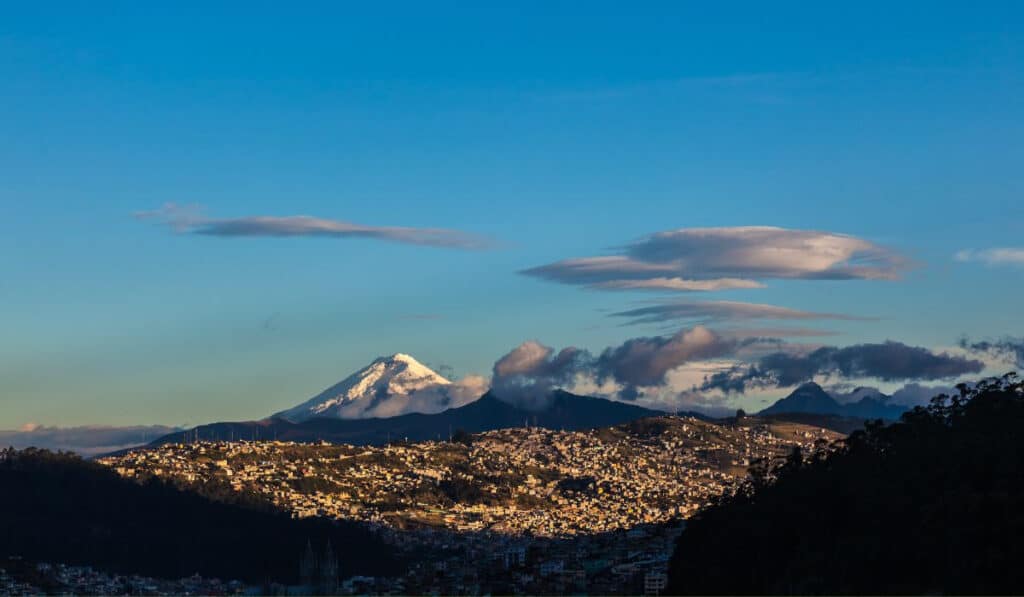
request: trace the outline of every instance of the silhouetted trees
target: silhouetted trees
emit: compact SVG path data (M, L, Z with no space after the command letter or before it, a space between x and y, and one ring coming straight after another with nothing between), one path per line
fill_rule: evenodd
M462 444L468 447L472 445L473 438L471 434L465 430L459 427L454 433L451 438L451 442Z
M460 477L454 477L449 479L444 479L439 482L438 486L447 498L456 503L466 503L470 504L479 502L484 496L480 487L471 481Z
M230 488L211 484L202 489L219 502L154 480L141 485L122 478L111 470L68 453L54 453L38 449L14 450L0 451L0 559L18 555L29 560L91 565L117 573L139 573L157 577L176 578L194 574L259 583L267 581L290 583L298 581L298 560L309 540L318 545L330 543L336 547L343 575L392 573L398 565L391 549L370 532L352 523L339 524L323 519L292 519L255 495L236 494Z
M855 432L832 455L809 458L797 450L775 471L759 467L740 491L693 518L680 538L670 566L670 593L743 594L1017 593L1024 589L1023 545L1024 524L1024 387L1013 373L1001 379L985 381L972 388L961 385L956 396L937 396L927 408L919 407L903 415L900 422L886 426L876 421Z

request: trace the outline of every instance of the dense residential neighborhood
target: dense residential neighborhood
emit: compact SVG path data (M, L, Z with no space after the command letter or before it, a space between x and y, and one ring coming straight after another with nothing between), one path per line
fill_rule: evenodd
M356 520L397 529L440 528L461 532L489 531L502 534L559 537L606 532L685 517L733 485L756 459L780 459L795 445L811 451L840 437L833 432L796 425L756 423L724 426L689 418L664 417L603 429L572 433L536 428L505 429L471 436L463 443L457 441L393 444L382 448L279 442L202 442L170 445L101 460L125 477L162 477L186 484L224 482L236 489L261 493L297 517L318 516Z
M488 590L570 592L582 589L612 593L658 592L673 543L687 517L736 485L753 462L780 460L796 446L807 452L825 449L841 435L823 428L745 418L713 423L690 417L664 416L596 430L566 432L537 428L512 428L471 435L456 431L450 440L371 447L283 442L202 442L171 444L100 460L121 475L139 480L161 478L182 486L223 486L261 496L296 517L322 517L363 522L402 550L427 552L400 578L343 580L337 591L474 593Z
M25 563L18 561L0 562L0 595L78 594L91 595L229 595L243 593L247 588L243 583L236 581L224 582L218 579L207 579L197 575L175 580L158 579L137 575L123 575L111 574L85 566L43 563Z

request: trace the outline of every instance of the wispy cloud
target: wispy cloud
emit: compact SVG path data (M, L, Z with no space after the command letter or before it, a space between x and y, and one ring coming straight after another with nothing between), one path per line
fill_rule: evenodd
M896 252L863 239L837 233L758 226L743 227L687 228L655 233L623 247L616 255L568 259L525 270L520 273L546 280L604 290L625 290L708 291L743 288L761 288L768 279L842 280L847 279L896 279L909 265L908 261Z
M1024 265L1024 248L1012 247L1005 247L980 250L969 249L961 250L954 255L954 259L960 262L980 262L990 266L1007 265Z
M778 320L840 320L863 321L867 318L835 313L805 311L773 305L732 301L664 301L655 304L613 313L610 316L628 319L627 325L661 323L677 320L721 321L763 319Z
M189 205L181 206L170 202L157 210L136 212L135 218L153 220L165 225L177 233L225 237L317 237L340 238L367 238L406 244L457 249L478 250L489 248L493 243L484 237L452 229L365 225L304 215L284 216L250 216L235 218L211 218L204 216L201 207Z

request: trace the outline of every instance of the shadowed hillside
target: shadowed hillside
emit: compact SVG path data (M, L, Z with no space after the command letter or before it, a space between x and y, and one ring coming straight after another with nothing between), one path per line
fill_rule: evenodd
M905 413L900 422L887 426L875 423L851 435L842 448L828 456L808 460L796 451L784 466L773 471L757 470L743 490L692 519L680 538L670 568L670 590L675 593L708 594L818 594L937 593L1012 594L1024 587L1024 569L1019 566L1024 550L1019 538L1024 529L1024 442L1019 441L1024 423L1024 387L1012 373L1000 380L982 382L972 390L960 385L960 395L935 397L930 406Z
M237 503L218 502L156 482L141 485L121 478L113 471L69 454L30 449L20 451L9 449L0 453L0 558L16 555L30 560L90 565L118 573L136 573L165 578L177 578L193 574L258 583L266 581L297 583L299 557L308 541L322 547L329 539L338 555L343 575L377 573L396 569L391 550L368 532L352 524L340 524L318 519L295 520L267 508L260 499L240 497L225 486L219 496ZM210 486L211 495L219 491Z

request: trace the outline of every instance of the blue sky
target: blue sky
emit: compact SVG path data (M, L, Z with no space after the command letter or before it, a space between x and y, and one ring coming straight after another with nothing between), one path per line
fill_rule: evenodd
M526 340L599 352L635 336L672 333L663 326L625 326L607 315L658 300L729 300L872 318L810 322L837 335L800 341L842 346L891 339L941 352L966 333L973 339L1019 336L1024 269L1016 259L986 260L976 251L1023 247L1024 199L1024 10L1017 3L858 3L847 7L748 3L707 6L660 3L373 4L372 10L339 3L247 3L152 5L141 3L32 3L0 10L0 429L24 424L171 423L260 417L300 402L379 355L402 351L459 374L489 374L496 359ZM760 288L688 293L596 290L518 273L566 259L620 254L623 246L662 230L766 225L849 235L907 259L896 280L771 278ZM158 218L135 217L169 203L191 207L203 225L256 216L305 216L375 227L442 228L489 238L489 248L468 250L394 242L392 237L225 236L170 229Z

